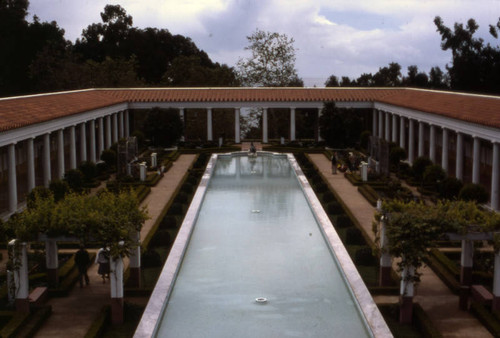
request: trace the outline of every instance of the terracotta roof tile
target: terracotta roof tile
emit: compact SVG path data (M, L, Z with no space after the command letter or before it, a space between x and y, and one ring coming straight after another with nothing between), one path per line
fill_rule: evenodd
M0 132L104 107L119 103L133 102L322 102L326 101L355 102L379 102L449 117L496 128L500 128L500 97L471 95L446 92L397 88L149 88L145 89L100 89L0 99Z

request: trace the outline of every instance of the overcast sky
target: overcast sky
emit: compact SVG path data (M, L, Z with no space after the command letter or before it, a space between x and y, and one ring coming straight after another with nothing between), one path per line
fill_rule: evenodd
M440 47L440 37L433 22L435 16L440 15L449 28L456 22L466 23L469 18L474 18L480 26L478 35L498 46L498 41L492 40L488 32L488 25L497 23L500 16L500 0L190 0L30 0L30 17L37 15L41 21L55 21L65 30L67 39L74 42L81 34L82 30L92 23L101 22L100 15L106 4L120 4L134 19L133 25L140 28L151 27L167 29L174 34L180 34L191 38L199 48L207 52L213 61L234 66L239 59L250 55L243 49L247 44L246 37L257 29L282 33L294 38L297 58L296 65L299 77L304 78L306 86L323 86L326 79L331 75L357 77L363 73L372 73L391 62L397 62L402 65L404 75L409 65L417 65L419 69L428 72L433 65L443 68L451 59L451 53L442 51Z

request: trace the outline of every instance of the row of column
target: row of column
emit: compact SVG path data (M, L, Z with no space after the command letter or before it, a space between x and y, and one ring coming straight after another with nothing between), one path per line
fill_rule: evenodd
M42 155L43 171L43 180L44 186L48 186L52 179L51 174L51 160L50 133L56 133L57 153L58 178L62 178L66 170L65 165L64 138L64 129L68 130L69 134L69 143L70 169L74 169L77 167L76 144L76 135L75 128L79 128L80 146L80 162L87 161L96 162L103 150L108 148L120 138L129 136L129 122L128 111L121 111L121 112L106 116L97 118L98 134L96 139L96 120L92 120L47 133L41 136L43 141L43 151ZM8 152L8 186L9 212L15 212L17 209L17 199L16 156L16 143L12 143L7 146ZM26 139L27 153L27 175L28 191L31 191L35 186L35 164L34 137ZM89 140L89 152L87 152L87 129Z
M419 121L379 110L373 110L373 121L372 134L389 142L398 142L398 134L399 136L399 146L404 149L408 148L408 160L412 164L416 157L421 157L425 155L424 138L424 134L425 122ZM431 124L429 126L429 158L432 162L436 162L436 136L437 128L441 128L442 132L442 147L441 166L448 174L449 170L448 162L449 152L448 146L449 142L449 129ZM492 142L493 155L492 159L491 188L491 205L494 210L499 210L499 182L500 150L498 142ZM460 132L456 131L456 152L455 175L457 179L463 180L464 156L464 134ZM480 150L481 140L479 137L472 135L473 139L472 164L472 183L480 184ZM417 122L418 124L418 145L415 150L415 136ZM408 123L408 147L406 145L406 120ZM390 120L392 117L392 130L390 127Z
M268 108L262 108L262 143L268 143ZM290 141L296 140L296 108L292 107L288 109L290 109ZM240 120L240 116L241 112L240 108L235 108L235 143L241 143ZM207 108L207 141L213 141L213 127L212 108ZM182 120L184 121L185 115L185 109L180 107L179 112ZM322 107L318 107L318 120L321 115ZM318 128L318 142L320 139L320 133Z

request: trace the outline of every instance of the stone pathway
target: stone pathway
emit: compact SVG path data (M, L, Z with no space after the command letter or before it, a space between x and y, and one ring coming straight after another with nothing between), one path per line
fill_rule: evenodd
M110 292L109 279L104 285L97 271L97 264L94 264L89 268L88 273L90 280L90 285L80 288L78 282L67 297L57 298L52 298L46 303L52 306L52 314L36 334L35 337L40 338L73 337L71 338L84 337L93 322L98 316L103 306L110 303ZM180 183L182 179L196 158L196 155L189 155L181 155L156 186L152 188L150 193L141 205L147 205L150 219L145 222L141 232L142 239L149 231L165 205L170 199ZM124 264L128 266L128 260Z
M424 267L422 271L421 281L416 292L415 301L419 303L444 337L490 337L492 336L482 325L477 319L468 312L459 310L458 305L458 296L453 294L435 274L429 267ZM342 173L332 174L330 161L322 154L309 154L310 159L319 170L330 186L340 196L351 212L362 226L364 231L374 241L374 235L372 231L372 221L375 210L358 191L356 187L347 180ZM385 302L389 299L393 299L398 297L380 297L380 300Z

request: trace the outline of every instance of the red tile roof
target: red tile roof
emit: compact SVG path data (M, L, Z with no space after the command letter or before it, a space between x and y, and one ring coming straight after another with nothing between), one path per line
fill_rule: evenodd
M398 88L163 88L159 89L150 88L146 89L99 89L0 99L0 132L108 106L120 103L155 102L313 102L333 101L353 102L380 102L475 123L482 125L500 128L500 97L472 95L456 93Z

